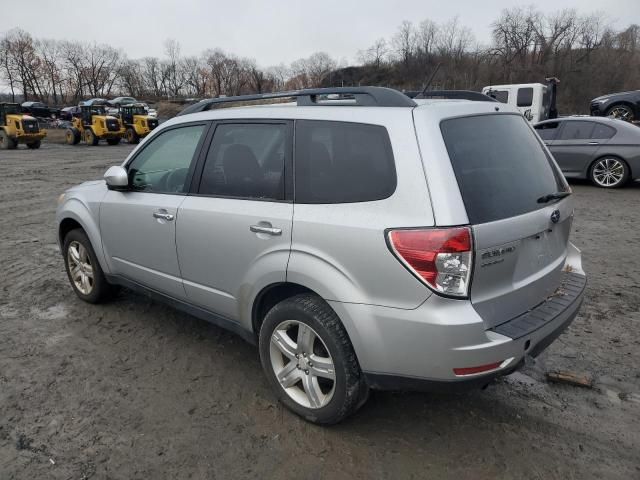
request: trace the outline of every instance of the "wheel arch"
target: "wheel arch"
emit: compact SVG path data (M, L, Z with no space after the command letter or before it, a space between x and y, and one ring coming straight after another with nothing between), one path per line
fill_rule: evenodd
M104 255L99 228L91 214L82 202L77 199L69 199L64 206L64 211L58 215L58 240L61 251L62 251L65 236L72 230L78 228L82 229L89 239L101 267L105 273L111 273Z
M251 313L251 325L256 339L259 335L260 329L265 316L272 307L283 300L302 293L310 293L320 296L315 292L309 288L300 284L291 282L278 282L265 286L256 296L253 302Z

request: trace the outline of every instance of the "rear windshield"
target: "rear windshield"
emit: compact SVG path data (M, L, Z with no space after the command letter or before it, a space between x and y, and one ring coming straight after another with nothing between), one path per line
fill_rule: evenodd
M467 212L470 223L479 224L516 216L541 208L545 205L537 202L540 197L566 189L566 184L524 119L520 115L502 114L492 114L444 120L441 124L441 129Z

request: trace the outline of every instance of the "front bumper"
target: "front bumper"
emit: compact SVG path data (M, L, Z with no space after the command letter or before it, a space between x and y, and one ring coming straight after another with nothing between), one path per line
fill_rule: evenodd
M590 115L593 116L605 116L606 108L609 104L609 102L602 103L598 102L592 102L590 105Z
M362 369L371 387L382 389L441 390L461 390L485 385L496 377L510 373L521 365L526 355L537 355L568 327L578 313L583 300L587 278L581 268L579 251L571 245L565 268L563 285L557 292L529 312L489 329L468 300L455 300L432 295L418 309L406 310L371 305L330 303L344 322L351 339ZM453 369L495 364L500 365L485 372L457 376Z

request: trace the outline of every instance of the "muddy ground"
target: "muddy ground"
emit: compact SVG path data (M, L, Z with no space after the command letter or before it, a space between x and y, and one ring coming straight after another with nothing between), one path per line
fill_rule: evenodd
M68 284L55 241L54 210L58 194L75 183L100 177L107 166L119 163L130 150L129 146L72 147L47 143L38 151L0 151L0 432L0 479L173 479L294 478L299 479L444 478L467 479L504 478L533 479L640 478L640 184L609 192L584 183L573 183L577 206L573 240L583 251L585 268L590 275L586 302L578 319L534 364L484 390L462 395L375 393L355 416L332 429L313 426L288 413L275 401L260 368L257 351L236 336L147 299L125 292L113 303L96 307L77 300ZM545 382L544 373L550 369L563 369L595 377L593 389Z

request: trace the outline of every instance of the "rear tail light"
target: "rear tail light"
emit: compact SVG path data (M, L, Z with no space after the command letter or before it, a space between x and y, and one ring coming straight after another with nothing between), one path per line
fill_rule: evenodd
M391 250L402 263L419 279L438 293L458 297L466 297L468 293L473 253L471 231L469 227L455 227L439 229L401 229L388 231L387 236Z

